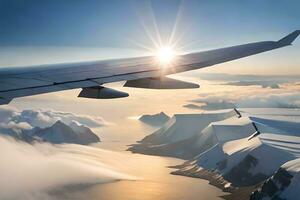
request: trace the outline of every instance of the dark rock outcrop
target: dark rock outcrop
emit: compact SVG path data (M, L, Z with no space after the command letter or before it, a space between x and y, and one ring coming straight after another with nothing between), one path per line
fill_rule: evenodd
M261 200L267 197L270 199L275 200L285 200L279 196L279 193L285 190L290 184L293 177L287 170L283 168L279 168L279 170L271 177L262 183L260 187L251 194L250 199L251 200Z

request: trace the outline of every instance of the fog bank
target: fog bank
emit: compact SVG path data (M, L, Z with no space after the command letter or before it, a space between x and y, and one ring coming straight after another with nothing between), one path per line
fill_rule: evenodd
M124 179L133 180L136 178L120 171L126 166L126 161L128 156L122 154L87 146L69 144L59 145L44 144L39 143L32 145L14 140L8 137L0 136L0 199L52 199L49 191L69 185L105 183ZM113 168L117 166L120 170ZM122 165L118 164L122 161Z

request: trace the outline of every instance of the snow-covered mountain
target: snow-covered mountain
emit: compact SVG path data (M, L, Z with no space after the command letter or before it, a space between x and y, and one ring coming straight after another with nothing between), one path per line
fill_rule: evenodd
M213 184L225 189L231 186L238 187L255 185L271 176L281 165L289 161L300 157L300 133L297 131L300 126L298 115L289 116L288 113L277 115L266 116L244 113L244 118L250 120L256 132L249 136L245 132L249 131L245 125L239 128L232 126L226 132L226 128L219 126L219 132L222 136L216 144L189 161L180 166L177 166L178 170L172 174L191 176L208 179ZM242 137L240 139L229 136L235 134L234 132ZM233 123L232 119L227 119L220 123L228 122L228 124ZM225 137L227 139L221 139Z
M97 142L100 142L100 138L87 127L79 124L75 122L70 123L70 125L67 125L59 120L51 126L44 128L36 127L29 129L22 129L2 128L0 130L1 134L7 135L12 137L16 139L16 140L20 140L31 143L35 141L42 141L56 144L65 143L83 144L84 145Z
M255 191L251 194L250 199L251 200L269 200L276 199L280 200L285 199L295 199L299 197L300 195L300 160L299 158L288 162L284 164L269 178Z
M71 123L70 126L67 125L60 121L57 121L56 123L49 127L43 129L39 129L35 131L32 135L33 137L38 138L39 138L44 141L56 144L65 143L83 144L84 145L97 142L101 142L100 141L99 137L95 134L87 127L82 125L78 125L77 123Z
M264 180L270 176L283 164L288 161L300 157L300 137L265 133L263 133L258 136L251 139L245 138L224 143L219 143L205 152L197 156L197 158L187 163L178 170L175 174L187 175L201 177L202 171L209 171L221 175L224 180L234 186L248 186L256 184Z
M154 145L158 145L163 144L175 142L182 140L187 139L197 134L207 127L210 123L222 120L236 115L236 112L232 110L223 110L225 111L213 112L206 112L199 114L176 114L166 123L157 131L141 140L141 143L146 143Z
M255 132L250 120L239 118L237 114L234 110L224 110L219 113L211 112L196 114L186 114L174 115L161 129L146 137L138 144L133 145L129 150L136 153L140 153L164 156L170 156L187 159L190 159L211 147L220 141L234 138L235 139L247 136ZM234 130L239 134L229 131L233 126L240 127ZM237 120L239 122L228 123L222 119L228 119L233 121ZM220 130L227 130L228 134L220 134ZM240 129L247 129L243 133L239 135Z
M197 114L187 114L175 115L160 129L154 133L146 137L138 144L132 146L129 150L134 152L155 155L170 156L188 159L184 164L175 167L177 170L172 174L196 177L207 179L213 184L228 191L237 187L252 186L264 181L274 174L279 167L288 161L300 158L300 111L292 109L271 109L264 113L265 109L244 109L239 111L231 110L226 110Z
M143 115L138 119L141 121L149 125L154 126L161 126L165 123L171 118L163 112L161 112L153 115Z

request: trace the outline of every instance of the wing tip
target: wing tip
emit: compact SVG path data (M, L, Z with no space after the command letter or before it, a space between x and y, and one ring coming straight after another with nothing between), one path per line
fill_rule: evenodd
M295 39L299 36L300 32L300 30L296 30L294 31L281 39L277 41L279 44L284 45L291 45Z

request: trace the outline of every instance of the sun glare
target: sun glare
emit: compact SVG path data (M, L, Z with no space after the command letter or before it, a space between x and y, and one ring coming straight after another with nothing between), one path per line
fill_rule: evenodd
M163 64L170 64L174 59L175 55L176 55L174 50L170 47L169 46L166 46L159 48L156 54L158 55L156 55L157 57L159 62Z

